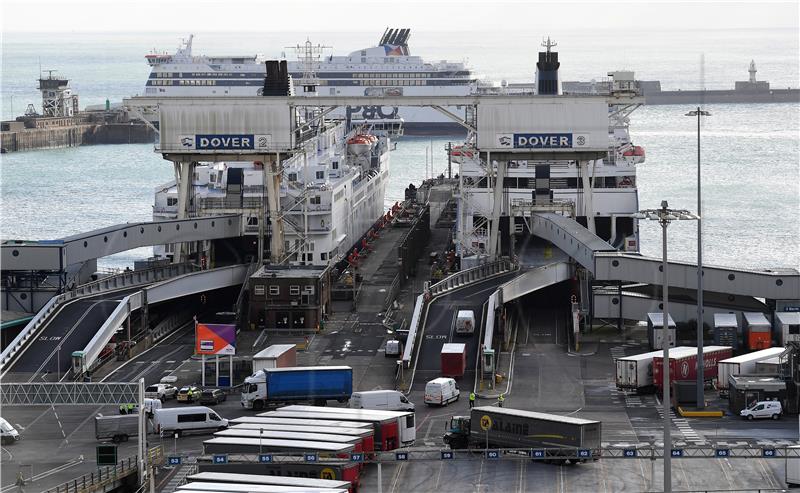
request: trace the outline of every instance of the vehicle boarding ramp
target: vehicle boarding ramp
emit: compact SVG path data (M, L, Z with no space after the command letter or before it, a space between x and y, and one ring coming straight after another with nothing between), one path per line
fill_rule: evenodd
M149 305L208 291L239 285L246 281L249 263L219 268L190 272L168 279L160 279L155 284L142 288L130 289L108 293L110 299L79 299L66 303L57 310L44 310L40 314L46 313L23 337L16 340L3 352L0 373L4 380L21 378L28 379L43 371L51 371L54 357L57 352L57 372L64 373L72 369L74 376L90 370L112 337L134 311Z
M523 272L518 276L501 286L489 296L487 303L482 357L481 362L482 372L490 374L494 373L496 362L495 353L493 348L494 340L494 330L499 309L506 303L539 290L568 280L572 278L572 266L565 262L555 262L550 264L534 268ZM508 344L512 331L505 331L505 343Z

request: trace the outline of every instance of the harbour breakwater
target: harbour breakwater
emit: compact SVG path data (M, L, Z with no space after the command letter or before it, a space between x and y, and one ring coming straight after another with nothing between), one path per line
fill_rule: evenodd
M152 128L141 122L129 120L124 112L90 112L95 114L80 114L76 117L64 118L21 117L13 121L2 122L0 134L2 153L55 148L75 147L85 145L143 143L154 142L155 134Z

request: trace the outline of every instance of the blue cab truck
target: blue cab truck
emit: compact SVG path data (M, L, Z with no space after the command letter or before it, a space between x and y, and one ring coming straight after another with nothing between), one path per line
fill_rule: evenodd
M350 399L352 392L352 368L345 366L319 366L310 367L265 368L246 378L242 388L241 403L243 407L257 411L289 404L311 402L315 405L325 405L328 400L335 400L339 402L346 402Z

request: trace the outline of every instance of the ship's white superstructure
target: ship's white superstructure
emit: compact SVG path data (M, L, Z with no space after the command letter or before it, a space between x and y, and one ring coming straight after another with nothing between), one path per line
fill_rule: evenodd
M344 56L332 55L315 58L312 69L316 77L316 90L319 95L365 96L384 95L434 96L467 95L476 92L482 83L465 63L448 61L427 62L420 56L411 55L408 44L410 29L387 29L377 46L354 51ZM262 57L256 55L246 56L193 56L191 35L174 54L152 53L145 57L152 69L145 88L145 95L164 96L246 96L257 95L263 86L265 69ZM459 125L434 108L396 107L377 107L350 107L332 115L357 119L403 119L406 133L461 129ZM303 76L309 72L309 60L303 57L303 49L297 49L301 59L289 63L289 71L298 86L302 84ZM463 117L464 108L448 107L448 111ZM299 86L296 94L304 94Z
M384 210L384 194L389 175L389 135L377 135L378 131L361 128L346 132L344 123L331 123L301 145L303 150L282 162L280 198L286 257L283 261L325 266L343 258L351 247L382 217ZM244 241L256 241L264 226L260 220L264 216L265 180L262 163L230 162L198 165L193 177L190 213L198 216L234 213L243 215ZM156 188L153 217L157 221L177 217L178 191L174 181ZM171 257L174 252L173 244L154 248L155 256Z

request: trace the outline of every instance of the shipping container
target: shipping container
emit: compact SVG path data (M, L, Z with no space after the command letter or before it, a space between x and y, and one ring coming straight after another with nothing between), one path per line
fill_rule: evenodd
M760 375L765 375L776 376L782 374L783 363L778 355L771 358L756 362L755 370L755 374Z
M441 353L441 375L447 377L459 377L463 376L466 368L466 345L462 343L445 343L442 348Z
M383 411L341 408L334 408L295 405L281 408L277 410L258 414L265 417L313 419L320 419L336 421L358 421L372 423L375 436L375 449L380 450L391 450L413 444L416 438L416 431L415 416L413 412L401 411Z
M253 356L253 374L264 368L284 368L296 366L296 346L293 344L281 344L277 345L272 345L261 351Z
M239 462L231 460L226 464L214 464L211 458L198 457L197 464L198 472L217 472L247 474L266 474L276 476L282 476L302 478L315 478L347 481L358 487L361 470L359 464L340 459L325 460L318 463L306 463L302 457L278 456L271 463Z
M718 313L714 315L714 345L731 346L735 353L739 348L741 339L739 325L735 314L731 313Z
M759 312L743 312L743 322L747 349L752 350L758 350L768 348L772 346L772 326L764 314Z
M249 484L254 485L269 485L299 487L350 489L351 485L348 481L315 478L293 477L289 477L282 475L272 475L263 473L259 474L247 474L215 472L200 472L185 477L189 484L185 486L191 487L191 483L199 482L214 483Z
M784 346L791 342L800 342L800 312L776 312L776 329Z
M720 393L727 393L728 387L728 377L732 375L734 376L751 374L756 372L756 363L782 354L786 350L782 347L773 347L753 352L722 360L718 363L718 378L717 387Z
M570 454L574 454L574 449L596 449L601 447L602 438L601 434L602 422L565 416L491 406L474 407L469 417L463 416L456 416L452 418L449 431L443 438L444 442L453 449L480 448L494 447L503 448L527 448L564 449Z
M653 358L657 356L663 356L663 350L649 352L615 359L616 373L616 385L618 389L629 390L644 391L653 388L654 384L653 379ZM674 351L685 347L676 347L669 351Z
M647 313L647 329L649 346L651 350L663 349L663 313L659 312L655 313ZM675 347L676 343L676 325L672 317L668 313L669 343L669 347Z
M671 348L669 352L670 383L679 380L691 380L696 379L697 371L697 348L691 347ZM704 379L709 380L717 377L718 362L732 356L732 348L728 346L704 346L703 353ZM662 366L663 356L656 356L653 360L653 379L655 385L660 391L663 387Z

